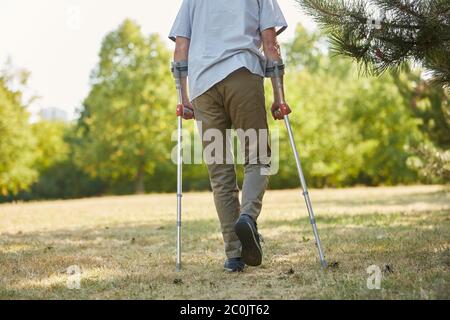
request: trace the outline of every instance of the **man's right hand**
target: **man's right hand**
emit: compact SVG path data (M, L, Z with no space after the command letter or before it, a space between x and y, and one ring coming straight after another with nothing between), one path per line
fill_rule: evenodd
M194 109L193 108L191 104L184 106L183 115L183 119L188 120L195 119Z
M180 105L178 105L177 108L177 116L182 116L183 119L188 120L195 119L195 116L192 104L188 103L190 104Z

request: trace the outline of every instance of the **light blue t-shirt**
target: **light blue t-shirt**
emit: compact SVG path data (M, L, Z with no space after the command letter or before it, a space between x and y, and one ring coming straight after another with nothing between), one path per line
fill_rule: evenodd
M190 38L188 69L190 99L193 100L221 81L234 71L245 66L250 72L263 76L265 72L265 59L261 51L261 31L274 27L279 27L278 34L287 29L287 23L276 0L184 0L169 35L170 39L175 41L177 36Z

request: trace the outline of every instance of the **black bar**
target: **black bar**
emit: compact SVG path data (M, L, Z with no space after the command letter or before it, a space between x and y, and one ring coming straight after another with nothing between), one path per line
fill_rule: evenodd
M201 301L197 300L187 301L159 301L153 300L151 301L0 301L0 309L5 316L9 310L15 319L23 313L33 312L33 317L43 315L47 318L53 316L61 318L67 315L71 317L90 318L97 313L104 318L105 313L116 316L123 316L128 320L134 312L141 318L151 319L277 319L284 314L297 315L286 319L295 319L310 318L311 312L318 316L330 311L334 320L339 317L364 319L368 316L372 318L384 319L391 318L393 309L401 314L401 319L410 316L418 317L422 315L429 319L434 312L439 312L444 308L448 311L448 301L322 301L318 300L310 301L284 301L280 300L254 301L250 300L240 301L219 301L211 300Z

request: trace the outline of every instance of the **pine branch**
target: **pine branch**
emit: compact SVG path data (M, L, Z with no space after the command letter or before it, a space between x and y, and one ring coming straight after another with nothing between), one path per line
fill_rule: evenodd
M381 9L385 11L396 9L401 12L407 13L408 15L417 19L423 19L424 17L422 14L420 7L421 7L421 0L406 0L408 1L402 0L373 0L374 4L376 5Z
M408 61L418 63L431 70L435 81L446 86L450 86L450 63L449 59L450 55L450 1L446 0L369 0L365 1L357 0L353 1L347 0L296 0L305 11L314 18L322 29L328 33L332 51L337 54L345 55L353 58L358 62L364 73L379 75L388 70L397 70L403 67ZM375 18L376 25L369 24Z

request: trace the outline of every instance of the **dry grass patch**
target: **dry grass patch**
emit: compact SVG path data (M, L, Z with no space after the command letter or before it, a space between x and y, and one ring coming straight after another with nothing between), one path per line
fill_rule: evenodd
M259 268L247 268L244 273L231 275L223 272L223 247L211 194L207 193L191 193L184 196L183 255L184 270L180 273L174 271L175 241L175 195L151 195L0 205L0 299L193 299L319 299L323 298L364 299L449 299L450 235L450 202L449 189L443 186L414 186L389 188L359 188L336 190L312 190L311 194L328 261L335 264L324 272L320 270L313 238L300 190L268 191L259 225L265 240L263 265ZM366 268L374 263L383 269L382 290L368 290L366 284ZM81 290L67 289L67 267L77 264L81 269Z

